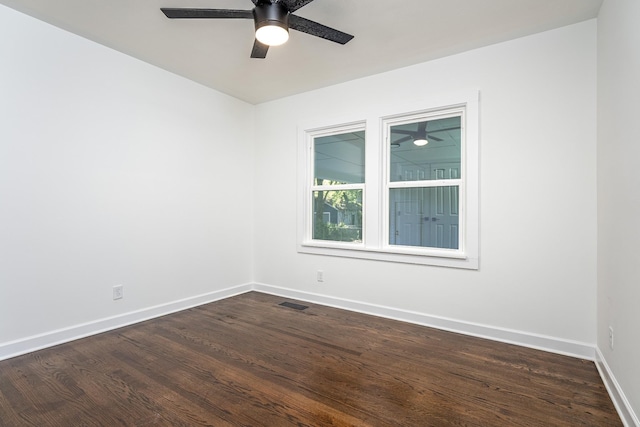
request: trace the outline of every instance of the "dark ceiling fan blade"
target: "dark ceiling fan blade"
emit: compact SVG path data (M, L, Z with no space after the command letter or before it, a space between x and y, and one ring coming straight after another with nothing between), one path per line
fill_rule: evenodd
M289 14L289 28L302 32L341 44L345 44L355 37L348 34L301 17Z
M459 130L461 126L456 126L452 127L432 130L426 133L429 139L431 139L435 141L443 141L443 139L433 136L434 133L445 132L447 132L453 130Z
M392 145L399 145L404 142L407 141L411 140L414 138L411 136L406 136L404 137L399 139L393 142Z
M413 131L398 129L392 129L391 133L396 133L406 135L410 135L415 137L415 136L417 132Z
M234 19L232 18L241 19L253 19L253 12L249 10L212 9L201 9L179 8L161 8L161 10L168 18L175 19L181 19L185 18L190 19Z
M429 133L444 132L454 130L458 130L462 128L459 126L455 126L453 127L437 129L430 130Z
M280 3L282 3L287 8L290 13L292 13L306 5L312 2L314 0L281 0Z
M256 39L254 42L253 48L251 54L251 58L263 59L265 58L269 48L269 46L264 44L260 42Z

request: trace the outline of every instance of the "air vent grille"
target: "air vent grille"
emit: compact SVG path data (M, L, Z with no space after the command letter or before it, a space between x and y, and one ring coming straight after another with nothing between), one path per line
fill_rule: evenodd
M278 305L283 306L289 308L291 308L297 310L304 310L308 308L308 306L298 304L286 301L281 303Z

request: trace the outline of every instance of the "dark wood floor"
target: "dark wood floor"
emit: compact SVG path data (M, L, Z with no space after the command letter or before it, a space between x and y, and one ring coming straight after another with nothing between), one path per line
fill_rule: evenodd
M553 354L297 301L310 307L302 311L278 305L287 299L253 292L125 328L0 362L0 425L5 426L233 426L622 426L593 362Z

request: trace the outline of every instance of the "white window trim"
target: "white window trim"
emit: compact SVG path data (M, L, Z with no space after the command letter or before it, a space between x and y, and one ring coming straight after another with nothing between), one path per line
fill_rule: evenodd
M405 103L388 105L364 117L348 117L326 118L299 124L298 129L298 185L297 250L301 253L458 268L479 269L479 91L471 90L433 96L421 103L409 105ZM459 249L420 248L388 245L388 214L384 207L389 187L398 188L414 186L415 182L406 181L389 183L385 139L385 122L396 117L424 114L464 106L465 141L461 167L464 182L460 187L460 223L462 236ZM365 183L363 193L363 243L358 243L312 240L310 215L312 211L311 189L313 166L312 138L364 128L366 137L365 158ZM429 185L451 185L452 180L440 180Z

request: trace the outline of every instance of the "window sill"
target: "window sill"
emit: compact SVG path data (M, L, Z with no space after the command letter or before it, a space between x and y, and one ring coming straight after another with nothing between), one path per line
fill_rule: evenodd
M361 244L343 244L332 242L306 242L298 245L298 252L301 253L330 256L344 257L371 260L402 263L477 270L479 262L477 257L471 257L458 251L440 250L421 251L407 247L378 249L374 248L368 248Z

